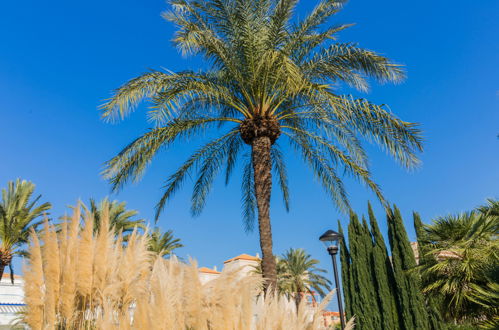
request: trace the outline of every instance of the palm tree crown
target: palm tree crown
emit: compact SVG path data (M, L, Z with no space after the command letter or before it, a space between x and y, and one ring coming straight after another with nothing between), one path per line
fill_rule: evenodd
M302 294L307 293L311 294L314 298L314 291L323 297L331 290L331 281L321 274L328 273L323 269L317 268L319 261L313 258L302 249L288 249L278 261L278 267L281 271L278 275L278 280L280 291L290 294L297 294L301 298Z
M173 250L183 247L178 238L174 238L172 230L169 230L162 234L159 228L155 228L155 229L149 236L149 246L148 250L155 253L163 258L172 254Z
M116 200L111 201L106 197L98 203L92 198L90 200L90 205L81 204L84 211L81 216L84 217L84 213L89 213L93 216L94 232L98 232L102 221L103 213L107 212L109 220L109 225L113 228L116 235L123 235L123 241L127 241L129 235L136 229L140 229L144 230L146 228L144 219L133 219L138 215L139 211L127 209L126 202L120 202Z
M37 205L42 195L32 198L34 193L35 185L28 181L17 179L15 182L9 181L7 189L2 189L2 199L0 202L0 280L3 276L4 269L7 265L10 268L11 282L14 283L14 274L11 261L14 254L20 254L24 252L17 249L25 243L27 243L31 230L36 230L43 220L36 220L46 213L51 207L51 203L45 203Z
M164 193L157 205L156 219L160 214L166 203L179 189L192 172L197 172L192 195L192 212L195 216L201 212L216 176L224 170L226 184L242 158L242 197L244 221L247 229L252 229L257 214L265 277L275 284L276 279L269 211L273 170L287 209L289 205L288 178L280 141L286 141L311 169L315 176L341 210L349 210L348 195L339 174L345 172L365 184L384 202L382 193L371 177L366 153L361 143L362 138L380 146L404 166L410 168L418 164L417 154L422 148L420 132L414 124L400 120L382 106L338 92L341 82L362 91L368 90L370 77L379 82L400 82L404 76L401 66L372 51L361 48L355 44L334 42L337 33L350 25L327 26L330 17L340 10L344 1L323 0L301 22L293 18L297 0L169 0L172 9L163 16L178 27L173 42L184 55L200 55L206 59L209 68L203 70L174 72L154 70L133 79L116 90L114 94L102 107L102 116L108 120L123 119L142 99L148 99L152 105L148 115L156 126L131 143L108 163L104 173L116 190L131 180L139 179L158 151L172 145L175 141L187 141L195 135L212 136L211 131L221 134L195 151L181 167L166 180Z

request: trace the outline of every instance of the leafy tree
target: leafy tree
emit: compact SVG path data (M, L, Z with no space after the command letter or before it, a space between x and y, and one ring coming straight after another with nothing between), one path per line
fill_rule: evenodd
M351 319L355 314L353 307L356 296L353 286L353 282L351 268L351 256L345 240L346 239L341 239L339 243L340 247L340 257L341 271L343 294L345 306L346 319ZM339 220L338 222L339 233L345 238L345 234Z
M174 23L177 28L173 43L185 55L201 55L208 63L205 70L175 72L154 70L131 80L119 88L102 107L102 117L108 120L123 119L145 98L151 102L149 117L156 126L132 142L107 163L105 174L116 191L132 180L138 180L157 152L179 141L191 141L194 136L211 139L190 156L184 164L166 180L164 193L157 205L156 220L168 201L180 188L192 172L196 172L192 197L192 213L197 216L203 208L216 176L224 169L227 184L243 152L242 191L243 214L247 230L251 229L257 214L263 261L263 272L268 284L276 285L276 267L272 249L270 210L273 170L282 192L285 206L289 207L286 165L280 143L286 140L310 168L340 210L349 210L348 196L340 175L345 172L367 185L383 202L383 197L368 168L368 158L360 140L365 139L378 145L404 166L410 168L418 165L417 153L422 150L420 131L414 124L400 120L382 106L347 95L339 95L337 87L343 83L364 92L368 89L368 78L381 82L400 82L404 76L402 68L385 57L351 43L337 43L335 35L350 25L329 25L329 19L340 10L344 0L321 0L310 14L298 21L294 16L297 0L170 0L172 10L164 14L164 18Z
M374 274L375 290L378 298L379 314L381 318L382 326L379 328L386 329L395 329L399 328L399 322L397 310L396 299L394 284L394 276L384 239L382 235L370 203L368 203L368 214L370 222L371 232L373 241L372 252L372 266Z
M471 212L446 216L435 219L431 225L425 226L422 238L423 243L426 248L424 259L419 268L423 282L423 290L430 297L436 299L441 307L439 312L446 320L463 324L479 324L486 320L489 324L495 321L497 326L498 304L497 294L489 294L492 288L497 288L497 278L499 278L499 267L498 258L499 244L497 239L499 222L497 214L497 202L489 200L489 204Z
M33 198L33 194L35 189L35 185L28 181L18 179L14 182L12 181L8 182L7 189L2 189L2 199L0 202L0 279L2 278L5 267L9 266L12 285L14 282L14 273L12 263L12 259L15 254L22 254L21 246L28 241L29 235L32 230L36 231L42 222L39 218L46 213L51 207L51 203L45 203L37 205L42 195Z
M298 307L304 294L310 294L314 299L314 290L323 298L331 289L331 281L323 276L327 271L317 267L319 261L313 258L302 249L288 249L277 262L278 274L278 280L280 291L294 297Z
M394 210L389 212L387 221L388 225L388 234L390 243L393 269L398 301L398 308L402 323L403 329L429 329L430 325L425 302L421 290L421 284L418 275L412 271L416 266L415 256L408 239L407 233L404 226L402 217L398 208L394 205Z
M160 256L163 257L171 255L174 250L183 247L178 238L174 238L172 230L169 230L163 233L161 232L159 228L155 228L153 232L149 234L149 245L148 250L155 253Z
M348 227L349 243L349 250L351 258L349 270L352 274L351 284L353 291L352 295L354 295L352 309L356 318L357 326L361 329L379 329L381 325L381 316L378 310L378 305L374 283L374 276L372 264L372 240L364 220L364 224L360 223L356 214L351 211L350 218L350 222Z

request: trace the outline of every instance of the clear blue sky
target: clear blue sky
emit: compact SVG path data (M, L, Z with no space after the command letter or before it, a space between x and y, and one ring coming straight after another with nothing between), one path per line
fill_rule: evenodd
M102 165L130 141L144 132L149 127L143 111L138 111L124 122L114 125L102 123L97 108L112 90L127 80L151 68L164 67L173 70L199 67L199 61L182 58L170 43L174 27L160 18L160 13L168 7L163 0L26 1L3 1L0 6L0 187L18 177L34 181L40 194L54 205L53 216L59 216L79 199L100 198L110 193L109 185L99 176ZM489 197L499 197L499 22L499 2L494 0L386 1L352 0L332 23L358 23L340 34L340 41L353 42L382 53L407 66L408 80L398 86L375 86L366 97L376 102L389 104L391 109L403 119L421 123L426 141L422 168L412 173L404 171L382 152L371 148L372 168L388 199L399 206L406 217L410 237L414 238L410 214L414 209L421 213L425 222L436 216L471 209ZM183 257L192 256L205 266L212 267L235 255L259 252L257 233L245 234L241 221L239 182L235 179L227 189L219 180L204 212L199 218L192 219L189 212L190 183L171 201L159 223L163 229L173 229L186 246L177 252ZM272 213L275 253L279 254L291 247L303 247L329 269L329 259L317 238L327 229L336 227L337 218L346 226L347 218L338 213L319 186L292 153L288 158L292 193L291 213L284 212L278 193L274 199ZM190 148L179 147L161 154L140 183L132 185L113 197L125 201L145 218L153 220L154 206L161 194L162 181L188 156ZM374 199L362 186L349 182L349 190L354 207L359 212L365 212L367 199ZM297 15L303 15L316 1L302 0ZM386 229L384 216L376 203L382 229Z

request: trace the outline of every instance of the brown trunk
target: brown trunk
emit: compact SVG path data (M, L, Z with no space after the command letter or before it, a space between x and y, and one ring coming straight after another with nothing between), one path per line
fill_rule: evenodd
M1 249L3 250L0 250L0 281L2 280L4 272L5 267L9 265L12 261L12 253L9 251L5 250ZM11 277L12 279L12 274Z
M303 293L301 292L297 292L296 291L294 299L295 297L296 310L297 314L299 312L299 308L302 300L303 298Z
M276 289L277 285L276 263L272 250L272 236L270 218L270 203L272 183L271 171L272 167L271 158L271 141L269 137L265 136L261 136L255 138L252 142L252 160L254 172L254 181L258 212L258 219L260 239L260 244L262 252L262 271L264 279L265 291L269 288Z
M2 262L0 260L0 281L1 281L3 277L4 271L6 265Z

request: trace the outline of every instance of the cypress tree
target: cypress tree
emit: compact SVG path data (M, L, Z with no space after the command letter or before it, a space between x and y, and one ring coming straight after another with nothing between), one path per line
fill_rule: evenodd
M408 238L399 209L394 205L394 211L388 214L388 232L392 255L392 263L397 293L399 312L402 317L401 325L407 330L418 329L430 329L429 321L422 294L418 277L412 270L416 267L415 257Z
M382 315L379 304L377 288L376 287L376 275L375 270L373 266L374 262L374 247L372 237L366 220L363 215L362 230L364 246L368 260L366 267L368 269L370 276L364 280L368 281L369 296L370 298L369 303L373 312L371 316L371 321L375 329L381 329L383 324Z
M399 323L395 293L395 286L393 272L383 236L380 231L370 203L368 203L368 212L373 242L373 251L372 268L374 272L374 276L375 286L377 293L379 312L381 319L382 329L400 329Z
M354 314L352 310L352 302L351 273L350 266L351 260L349 252L344 238L339 242L340 246L340 261L341 267L342 285L345 308L346 319L348 320L352 318ZM339 233L345 237L340 221L338 222Z
M352 274L352 287L355 293L353 299L353 306L352 310L356 318L356 328L364 330L379 329L379 312L373 283L371 267L372 241L368 231L359 221L357 215L351 212L350 217L350 223L348 228L351 259L350 269Z

